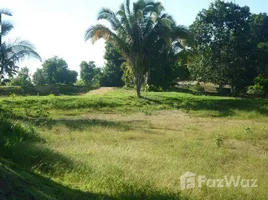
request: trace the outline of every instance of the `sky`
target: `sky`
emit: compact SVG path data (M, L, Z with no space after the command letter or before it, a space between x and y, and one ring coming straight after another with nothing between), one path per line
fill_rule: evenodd
M100 9L104 7L117 11L120 4L125 0L0 0L0 8L6 8L13 12L13 17L4 17L4 20L10 20L14 25L15 29L8 35L6 39L13 39L20 38L24 40L28 40L35 46L43 61L53 56L57 56L66 60L70 69L79 71L79 64L83 61L95 61L97 66L101 67L105 64L104 56L105 52L104 43L103 39L93 44L89 41L85 43L84 39L84 35L87 28L97 23L97 15ZM165 6L168 13L172 15L178 24L188 26L194 21L198 12L209 7L210 3L214 0L165 0ZM268 0L235 0L241 6L248 5L253 13L268 12ZM41 68L42 62L32 59L28 59L18 65L22 67L26 66L30 68L31 74L35 72L37 68Z

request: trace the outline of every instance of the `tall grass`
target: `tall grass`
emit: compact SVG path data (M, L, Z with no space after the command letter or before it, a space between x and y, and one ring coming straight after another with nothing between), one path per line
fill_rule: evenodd
M0 186L2 178L9 186L0 193L0 197L8 199L8 194L14 190L13 199L122 199L253 199L267 199L268 176L266 172L268 164L267 132L268 128L267 119L267 100L260 100L218 97L196 96L190 94L172 93L150 93L142 99L137 99L133 91L116 90L102 95L72 96L22 97L0 100L2 109L9 113L12 119L1 118L0 129L1 145L2 150L0 154ZM180 191L180 176L188 171L194 172L199 175L205 175L209 178L221 178L226 175L232 175L250 179L258 179L259 188L212 188L204 186L200 188ZM37 123L32 119L39 118L44 119L43 111L47 113L49 120L45 123Z

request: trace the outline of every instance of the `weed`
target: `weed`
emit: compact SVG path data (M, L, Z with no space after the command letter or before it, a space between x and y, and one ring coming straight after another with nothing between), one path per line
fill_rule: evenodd
M224 143L224 137L221 135L216 135L215 140L215 142L218 148L222 147Z

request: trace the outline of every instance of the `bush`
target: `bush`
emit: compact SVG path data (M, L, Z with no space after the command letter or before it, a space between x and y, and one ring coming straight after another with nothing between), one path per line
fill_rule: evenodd
M254 82L255 84L251 86L249 86L247 90L247 94L257 97L267 97L268 95L268 79L261 75L259 75L259 76L255 78Z
M19 86L11 86L13 87L5 86L1 86L0 89L0 96L9 96L11 94L23 95L25 92L23 88Z
M10 96L10 94L23 95L41 95L45 96L50 94L61 95L77 95L82 93L86 93L88 90L87 88L83 86L63 85L45 85L41 86L33 86L25 87L17 86L19 87L1 86L0 89L0 96Z
M249 85L247 92L247 94L258 97L262 97L265 96L264 87L258 84L250 86Z

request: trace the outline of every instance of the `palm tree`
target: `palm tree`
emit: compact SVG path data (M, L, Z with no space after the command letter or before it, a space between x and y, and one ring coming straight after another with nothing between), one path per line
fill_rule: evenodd
M144 80L144 76L148 70L149 55L153 52L154 44L160 39L166 42L167 45L172 45L170 38L174 26L174 22L171 17L164 13L163 5L159 2L140 0L133 4L132 10L130 4L130 0L126 0L125 4L122 4L119 11L115 13L109 9L102 9L99 13L98 20L105 20L110 23L111 28L101 24L99 24L92 26L86 31L85 38L86 41L91 39L93 43L99 39L102 38L118 48L120 52L128 64L128 65L132 67L135 79L136 88L138 97L141 97L141 88ZM176 27L177 30L184 31L182 27Z
M2 17L3 15L12 16L12 13L9 11L5 9L1 9L0 12L0 24L1 28L0 33L0 46L2 43L2 36L5 36L13 27L14 26L10 23L2 20Z
M13 25L10 23L2 20L2 16L5 15L12 16L11 12L7 10L4 9L0 10L0 24L1 28L0 37L0 84L5 74L12 76L17 72L18 68L16 64L24 59L28 57L38 58L41 62L41 58L38 54L34 49L34 47L29 41L17 39L13 41L8 41L2 42L2 37L7 35L13 28Z

